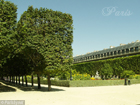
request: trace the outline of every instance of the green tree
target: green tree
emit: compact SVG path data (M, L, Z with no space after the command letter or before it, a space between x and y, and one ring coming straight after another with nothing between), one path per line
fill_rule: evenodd
M34 9L31 5L21 16L21 17L17 25L17 35L16 37L18 41L18 49L15 51L18 52L25 51L27 50L23 50L28 47L33 50L36 50L37 54L43 56L45 68L44 69L40 66L34 71L38 71L38 75L43 74L41 73L47 74L48 80L48 88L50 91L51 87L50 78L52 74L57 74L55 73L64 71L72 69L71 68L73 59L72 54L72 49L71 45L73 41L73 37L72 32L73 34L73 29L72 22L73 24L72 17L70 14L68 14L43 8L38 9L36 8ZM32 61L36 67L37 65L35 64L36 60L33 62L33 58Z
M105 63L103 67L101 69L101 75L105 75L105 78L109 77L110 79L110 76L114 75L113 74L113 70L111 66L107 63Z
M6 62L6 59L10 57L10 55L14 52L15 48L13 45L15 44L13 43L16 43L15 35L16 33L16 29L15 31L16 26L17 12L16 14L17 8L18 7L14 4L8 1L0 0L0 64L2 69L2 64ZM5 72L1 70L3 69L0 70L1 75Z
M128 78L132 75L135 75L135 72L131 70L124 70L122 74L121 72L121 78Z

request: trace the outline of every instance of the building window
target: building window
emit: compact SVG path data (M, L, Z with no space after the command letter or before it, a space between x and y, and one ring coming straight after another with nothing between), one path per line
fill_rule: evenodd
M109 52L107 52L107 56L109 56Z
M97 54L96 57L97 59Z
M101 57L103 57L103 54L101 54Z
M125 51L124 52L124 48L122 51L123 55Z
M90 56L90 59L92 59L92 56Z
M135 51L138 51L138 47L135 47Z
M98 54L98 58L100 58L100 54Z
M111 55L113 55L113 52L111 52Z
M129 51L129 49L126 49L126 53L130 52Z
M118 54L120 54L120 50L118 50Z
M105 58L106 57L106 53L104 53Z
M133 52L134 50L134 48L130 48L130 52Z
M116 51L114 51L114 55L116 55Z

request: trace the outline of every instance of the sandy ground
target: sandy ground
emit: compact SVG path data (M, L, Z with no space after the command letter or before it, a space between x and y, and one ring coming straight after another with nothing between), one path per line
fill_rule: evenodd
M109 86L91 87L64 87L52 86L52 91L48 92L47 89L47 85L41 85L42 87L42 89L38 91L24 91L19 89L15 87L14 88L18 90L15 92L1 92L0 95L0 100L25 100L25 105L140 105L140 84L136 84L138 85L122 86Z

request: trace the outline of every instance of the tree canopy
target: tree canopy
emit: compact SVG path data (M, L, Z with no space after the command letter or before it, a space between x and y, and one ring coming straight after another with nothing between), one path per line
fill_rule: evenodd
M16 69L20 69L23 65L21 62L27 63L27 62L30 64L25 66L25 68L26 74L33 73L34 73L38 74L38 78L40 74L47 74L49 82L50 82L50 76L66 70L71 70L72 63L73 59L72 54L72 47L71 45L73 41L73 28L72 24L73 24L72 16L70 14L59 12L61 11L54 11L50 9L44 8L33 8L33 6L29 6L27 10L22 14L18 22L16 20L17 12L16 14L17 9L16 5L10 2L2 0L0 0L0 44L1 42L0 50L1 54L0 58L3 63L1 63L1 68L3 68L3 72L6 66L10 66L10 62L14 62L18 64L18 68ZM13 69L17 67L17 65L13 63L12 67ZM15 60L23 60L20 62L15 62L17 61ZM8 69L8 71L13 71L9 69ZM26 70L26 69L30 69L31 70ZM16 71L14 74L16 75Z

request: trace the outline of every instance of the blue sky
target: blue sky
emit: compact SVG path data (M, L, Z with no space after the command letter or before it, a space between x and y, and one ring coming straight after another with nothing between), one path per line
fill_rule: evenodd
M73 56L85 54L88 52L92 52L95 50L102 50L105 48L109 48L109 46L119 46L121 42L122 43L125 44L130 43L133 41L140 40L140 8L139 3L140 5L140 0L6 0L12 2L17 5L18 8L17 13L18 13L17 20L19 20L20 16L23 12L27 10L28 6L34 5L32 6L35 8L39 8L41 7L51 9L55 11L60 11L64 13L68 13L72 15L73 17L73 24L74 28L73 37L73 42L72 46L73 50Z

